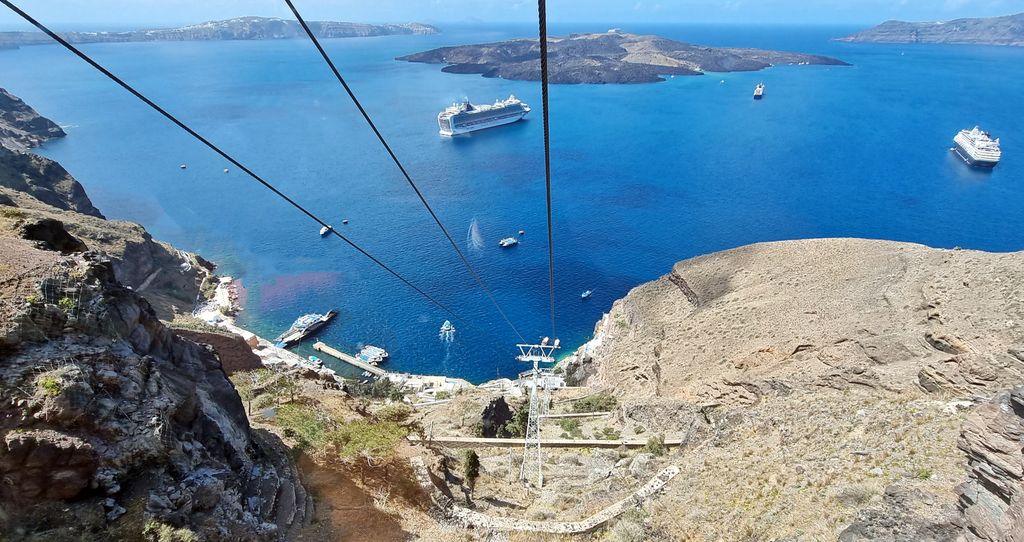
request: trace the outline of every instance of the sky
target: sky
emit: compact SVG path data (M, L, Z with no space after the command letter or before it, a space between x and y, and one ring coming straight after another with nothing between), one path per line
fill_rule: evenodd
M616 24L658 22L681 23L775 23L874 24L890 19L925 21L1010 14L1024 12L1024 0L547 0L549 23L605 23ZM71 29L115 29L177 25L247 15L288 17L289 13L282 0L13 0L29 13L49 25ZM529 0L294 0L306 19L364 22L489 23L531 22L536 20L536 2ZM18 29L22 19L0 5L0 29Z

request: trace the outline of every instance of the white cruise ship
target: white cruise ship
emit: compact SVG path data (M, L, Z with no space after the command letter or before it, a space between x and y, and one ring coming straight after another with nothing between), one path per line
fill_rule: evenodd
M1001 158L1000 139L992 139L990 135L976 126L973 130L962 130L955 136L954 141L956 145L953 149L964 161L973 166L987 168L991 168L997 165Z
M529 106L511 95L507 100L499 100L491 105L474 105L467 101L453 104L438 115L438 121L440 134L446 136L452 136L489 128L519 121L531 110Z

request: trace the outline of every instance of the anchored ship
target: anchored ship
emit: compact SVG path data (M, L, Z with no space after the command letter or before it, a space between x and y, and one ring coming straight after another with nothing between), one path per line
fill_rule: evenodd
M759 83L755 88L753 96L754 100L759 100L763 98L765 87L764 83Z
M288 330L275 339L275 347L283 348L298 342L304 339L310 334L321 328L337 315L337 311L331 310L324 315L313 313L305 315L297 319Z
M438 116L439 131L441 135L452 136L512 123L520 120L531 110L529 106L517 99L513 94L507 100L499 100L491 105L473 105L467 100L460 103L456 103L441 112Z
M961 130L954 138L955 146L952 150L958 154L969 165L982 168L992 168L998 164L1001 158L1000 140L991 138L990 134L977 127L971 130Z

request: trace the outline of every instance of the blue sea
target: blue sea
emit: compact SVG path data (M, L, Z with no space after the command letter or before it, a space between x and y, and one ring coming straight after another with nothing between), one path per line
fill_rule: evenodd
M556 311L555 333L568 350L590 339L596 320L632 287L666 274L678 260L761 241L842 236L903 240L935 246L1005 251L1024 250L1024 48L843 44L829 40L857 29L837 27L633 25L625 29L715 46L748 46L826 54L850 62L850 67L779 67L760 72L677 77L658 84L554 86L551 93ZM308 42L298 41L109 44L84 46L86 51L458 313L457 320L427 302L336 238L320 238L317 225L285 204L228 164L66 52L50 45L0 52L0 84L67 128L68 138L49 143L40 152L59 161L78 178L107 217L141 222L156 237L205 256L244 281L249 299L239 323L269 338L277 335L301 314L337 308L341 314L319 337L351 352L366 342L391 351L390 369L461 377L478 382L524 370L514 359L517 337L493 309ZM532 36L536 26L463 26L444 26L442 35L330 40L325 45L391 144L520 331L530 340L550 334L540 89L538 84L441 73L439 66L396 62L394 57L435 47ZM511 94L535 109L524 122L455 139L438 137L436 114L462 96L483 103ZM993 173L970 170L949 151L954 133L978 124L1003 139L1004 161ZM437 329L448 318L459 328L454 344L439 342ZM604 30L611 25L554 25L552 34ZM520 247L502 251L497 240L525 229ZM762 80L768 87L764 101L751 100L753 87ZM483 245L477 247L468 234L475 222ZM581 301L580 292L592 288L593 299Z

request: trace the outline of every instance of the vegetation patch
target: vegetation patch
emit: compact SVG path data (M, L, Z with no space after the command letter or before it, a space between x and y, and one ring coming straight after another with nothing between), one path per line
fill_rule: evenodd
M572 419L564 419L559 422L559 425L564 432L563 435L568 438L579 439L583 439L583 434L578 420Z
M329 457L333 456L342 460L349 460L360 456L379 459L391 457L400 441L408 434L408 429L396 422L380 420L376 421L358 420L345 422L334 419L307 406L288 404L280 407L273 422L283 429L285 435L298 441L298 446L314 454Z
M143 531L144 538L153 542L198 542L199 539L196 534L189 530L184 528L175 528L169 525L154 521L150 521L145 524Z
M580 413L608 412L616 407L617 403L617 399L613 396L605 392L601 392L578 400L572 403L573 412Z
M59 377L51 374L39 376L37 381L37 385L44 393L47 397L55 397L60 395L63 390L63 386Z
M16 208L4 207L0 209L0 216L10 219L22 219L26 217L25 211Z

